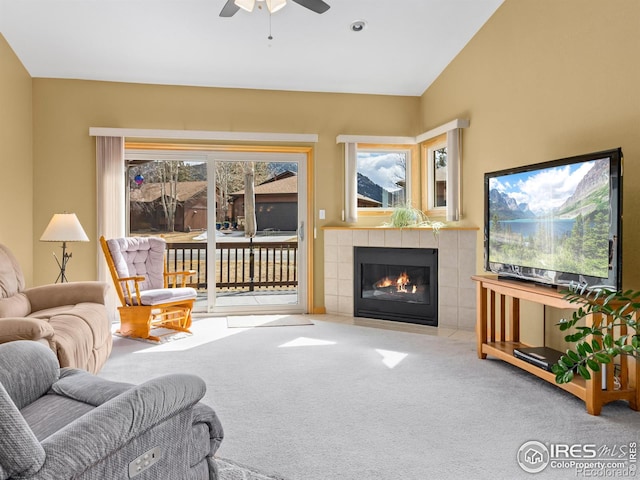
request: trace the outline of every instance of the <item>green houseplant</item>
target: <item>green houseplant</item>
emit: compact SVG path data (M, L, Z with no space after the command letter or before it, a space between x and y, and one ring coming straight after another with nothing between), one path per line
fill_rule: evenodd
M385 226L397 228L414 227L427 227L431 228L436 235L444 225L444 223L430 220L426 214L423 211L413 207L408 202L394 207L389 222L384 224Z
M640 338L636 313L640 308L640 291L615 291L604 289L587 291L583 287L572 288L565 296L568 301L580 305L570 319L563 319L557 324L562 332L573 331L565 336L565 340L573 345L552 368L557 383L567 383L574 379L574 371L588 381L591 377L591 372L600 372L602 365L613 363L615 358L621 356L632 356L637 360L640 355ZM592 314L602 314L602 320L591 326L577 326L578 322ZM619 335L620 327L627 332ZM612 321L607 323L606 316Z

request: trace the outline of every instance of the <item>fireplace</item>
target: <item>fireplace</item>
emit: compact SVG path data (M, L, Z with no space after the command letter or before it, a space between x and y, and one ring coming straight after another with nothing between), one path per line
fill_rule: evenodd
M354 247L354 316L399 321L434 326L438 326L438 250L427 248Z

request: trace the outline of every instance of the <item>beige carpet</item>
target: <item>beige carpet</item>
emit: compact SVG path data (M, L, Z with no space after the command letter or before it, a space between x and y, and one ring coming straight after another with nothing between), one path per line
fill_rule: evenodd
M586 414L585 403L562 389L494 357L478 360L475 341L360 326L322 320L331 316L309 315L314 327L227 329L224 317L203 318L193 322L194 337L169 344L140 349L140 343L118 338L99 378L138 384L165 373L190 373L206 381L207 391L203 401L217 412L226 434L217 455L266 476L283 477L290 480L500 480L504 479L547 480L579 479L574 468L548 468L537 474L527 474L517 464L517 451L531 440L567 445L625 446L638 441L640 413L630 409L625 401L611 402L598 417ZM243 480L249 476L236 475L236 469L225 467L224 480Z
M232 316L227 316L227 324L228 328L246 328L274 326L290 326L313 325L313 324L305 315L287 315L279 314L277 315L254 315Z

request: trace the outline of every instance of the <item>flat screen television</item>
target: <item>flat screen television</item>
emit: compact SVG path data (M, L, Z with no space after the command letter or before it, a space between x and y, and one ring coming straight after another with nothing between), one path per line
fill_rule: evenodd
M587 288L621 289L622 245L622 150L618 148L484 174L485 199L484 240L485 269L502 277L524 280L556 287L575 284Z

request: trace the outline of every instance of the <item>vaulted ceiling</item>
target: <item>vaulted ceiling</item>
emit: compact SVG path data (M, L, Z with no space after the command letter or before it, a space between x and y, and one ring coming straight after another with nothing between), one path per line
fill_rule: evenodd
M289 0L284 8L270 15L261 1L251 13L241 10L228 19L218 16L227 0L0 0L0 30L32 77L96 80L159 84L417 96L421 95L499 7L503 0L325 0L331 8L321 15ZM350 25L356 21L365 21L365 28L358 32L351 31Z

